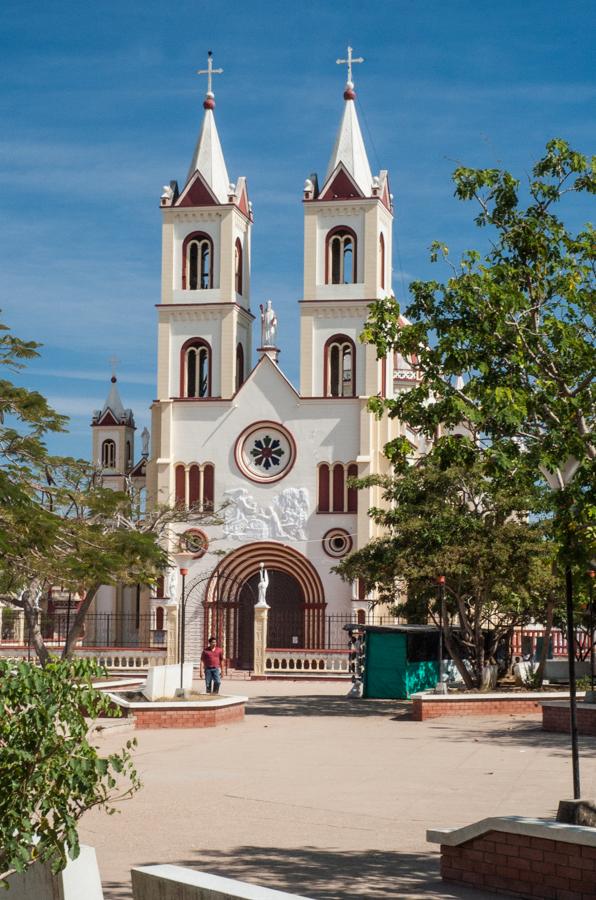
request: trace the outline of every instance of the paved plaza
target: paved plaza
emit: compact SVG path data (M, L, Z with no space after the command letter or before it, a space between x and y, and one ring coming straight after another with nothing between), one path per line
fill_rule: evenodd
M222 692L250 695L245 722L215 729L137 731L136 763L144 786L134 798L120 805L121 812L111 818L93 811L82 820L81 839L96 847L107 900L130 898L130 867L155 863L175 863L324 900L346 900L350 898L488 898L496 895L446 887L438 876L438 848L425 842L426 828L462 825L490 815L550 816L555 812L558 800L571 795L569 740L565 735L543 734L538 717L445 719L416 723L408 719L408 704L395 701L347 700L345 683L315 683L227 681ZM582 738L582 795L596 796L596 738ZM102 753L123 745L127 733L115 731L100 738Z

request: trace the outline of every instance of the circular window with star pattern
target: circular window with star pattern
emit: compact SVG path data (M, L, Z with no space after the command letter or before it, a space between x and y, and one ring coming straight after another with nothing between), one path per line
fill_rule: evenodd
M257 422L245 429L237 439L235 447L235 459L239 469L250 480L261 483L267 483L274 482L284 477L293 466L296 455L296 447L294 439L288 430L281 423L265 422Z

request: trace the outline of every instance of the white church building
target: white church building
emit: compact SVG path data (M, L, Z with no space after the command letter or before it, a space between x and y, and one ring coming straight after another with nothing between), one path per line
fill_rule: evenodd
M415 449L419 438L396 420L377 419L367 410L367 398L409 388L416 375L403 360L377 360L375 348L359 342L371 301L391 295L393 202L386 170L373 176L357 116L350 52L341 119L324 178L308 177L301 198L304 214L304 272L300 311L300 383L293 386L278 363L277 317L270 301L251 299L251 234L254 219L245 176L231 182L215 122L211 55L202 124L185 183L171 182L162 192L162 277L158 321L157 392L152 408L151 449L145 432L142 455L135 462L133 413L123 407L114 377L105 406L93 415L93 460L100 460L106 481L120 487L125 477L146 490L148 500L215 512L215 524L179 523L168 548L174 567L157 590L103 587L94 612L143 613L151 618L152 632L162 634L168 610L181 601L181 568L185 571L187 658L197 658L206 633L216 631L231 666L252 668L253 613L261 562L268 572L269 647L325 647L328 618L361 620L371 603L357 586L345 583L332 571L337 561L378 534L366 511L380 501L377 488L356 491L347 480L388 470L382 447L397 435L407 436Z

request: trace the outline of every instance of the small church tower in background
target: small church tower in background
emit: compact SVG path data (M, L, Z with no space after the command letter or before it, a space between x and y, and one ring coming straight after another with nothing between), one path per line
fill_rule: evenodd
M117 385L117 379L115 373L111 378L111 386L103 408L94 412L92 419L92 461L101 471L106 486L116 490L124 489L126 476L130 474L134 464L134 434L136 429L132 410L124 408Z

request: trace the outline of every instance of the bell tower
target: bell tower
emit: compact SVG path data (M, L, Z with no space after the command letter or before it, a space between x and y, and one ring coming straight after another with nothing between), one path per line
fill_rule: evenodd
M339 397L369 396L385 392L392 373L385 371L385 362L376 360L374 348L360 344L359 337L368 316L368 304L391 294L391 265L393 209L387 172L383 170L376 176L372 175L356 111L352 66L365 60L352 57L352 48L348 46L348 57L336 63L348 65L348 78L344 91L344 110L323 184L319 187L317 176L313 174L305 182L303 199L304 211L304 284L301 305L301 364L300 387L302 396Z
M246 179L240 176L234 184L230 181L214 117L215 101L211 79L224 71L214 68L210 50L207 68L197 74L207 75L207 91L203 102L204 114L202 124L185 183L180 191L175 180L164 188L160 201L163 219L162 234L162 295L159 307L158 400L165 402L172 398L203 399L232 397L245 378L251 360L250 265L252 206L248 199Z
M207 68L197 73L207 76L207 90L203 103L203 120L184 186L180 190L176 180L164 187L160 200L162 216L162 279L161 302L158 307L158 355L156 400L152 407L153 460L149 464L151 491L162 502L171 502L175 494L174 474L175 460L183 454L183 420L193 421L208 418L209 400L230 401L243 383L251 367L253 315L250 310L250 273L252 210L245 177L230 181L214 117L215 101L212 82L223 70L214 68L212 54L209 50Z

